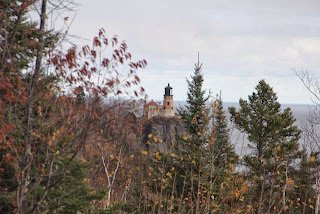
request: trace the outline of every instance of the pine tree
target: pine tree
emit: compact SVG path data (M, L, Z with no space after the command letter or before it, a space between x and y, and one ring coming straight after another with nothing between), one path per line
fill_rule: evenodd
M256 87L256 92L254 92L248 97L249 101L240 99L240 108L238 112L234 107L228 108L231 115L231 119L240 131L248 134L248 139L250 142L249 147L252 152L244 157L244 163L248 170L248 177L253 178L252 185L253 186L252 195L253 208L258 213L273 212L280 211L286 204L286 193L288 186L288 181L294 177L290 173L293 163L301 154L298 142L301 132L294 124L295 120L289 107L282 111L275 92L263 79Z

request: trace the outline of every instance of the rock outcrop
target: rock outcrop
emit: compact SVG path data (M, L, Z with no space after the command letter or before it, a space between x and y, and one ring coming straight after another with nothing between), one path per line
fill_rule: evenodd
M177 143L177 137L179 136L183 136L184 132L184 128L182 123L180 119L177 117L168 118L162 117L154 117L145 122L143 133L143 142L145 146L147 149L151 149L155 147L159 147L162 150L166 150L168 147L168 145L175 144ZM152 134L152 139L148 138L149 134ZM157 141L158 142L154 142L154 137L156 137ZM149 143L147 143L148 141L149 140Z

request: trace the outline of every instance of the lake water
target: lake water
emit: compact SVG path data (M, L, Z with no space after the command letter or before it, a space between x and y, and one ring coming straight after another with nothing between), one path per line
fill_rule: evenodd
M249 141L247 139L246 134L240 132L235 128L231 127L231 123L229 123L230 131L230 137L231 141L235 146L236 151L238 155L243 155L249 152L248 145ZM296 120L295 124L301 127L302 124L306 122L306 119L311 109L315 108L315 105L300 105L292 104L283 104L281 105L282 109L284 109L288 107L290 107ZM223 103L226 114L229 122L230 115L228 111L228 108L233 106L237 109L239 109L239 103L227 102ZM186 102L180 101L175 101L174 105L176 109L180 106L182 106L186 104ZM300 143L303 143L301 138Z

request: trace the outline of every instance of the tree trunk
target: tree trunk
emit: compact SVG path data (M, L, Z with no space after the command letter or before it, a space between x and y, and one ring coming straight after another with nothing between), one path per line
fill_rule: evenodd
M29 187L31 176L30 172L34 153L32 152L33 144L31 136L32 130L32 107L34 103L35 99L37 83L40 75L40 71L42 59L44 44L43 45L44 39L44 34L46 19L47 0L42 0L41 7L40 22L40 26L39 28L40 32L39 41L40 45L37 51L35 68L31 82L28 90L27 109L26 107L27 119L27 125L25 133L26 141L27 145L25 151L24 157L20 163L21 174L19 185L17 193L17 212L23 214L21 213L26 213L28 209L29 191L28 187Z

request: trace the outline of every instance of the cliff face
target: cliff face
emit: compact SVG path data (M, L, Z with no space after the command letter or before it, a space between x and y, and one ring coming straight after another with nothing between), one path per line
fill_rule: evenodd
M177 136L183 136L184 132L183 124L182 123L180 119L176 117L172 118L156 117L154 117L145 122L143 136L143 142L145 146L147 149L151 149L155 147L160 147L160 149L165 150L168 148L168 145L177 143ZM149 134L152 134L152 139L147 139ZM154 137L158 138L158 142L154 142ZM150 142L149 144L145 143L149 140Z

